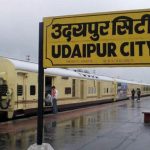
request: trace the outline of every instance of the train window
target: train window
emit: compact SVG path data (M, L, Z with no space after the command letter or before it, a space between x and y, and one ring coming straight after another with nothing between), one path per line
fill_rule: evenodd
M94 92L94 88L92 86L92 95Z
M118 83L118 86L121 86L121 83Z
M88 87L88 94L95 94L96 92L96 88L94 87Z
M104 93L108 93L108 88L104 88Z
M6 94L8 89L7 85L3 84L4 85L0 85L0 95L2 96L6 96Z
M92 94L92 87L90 87L90 92L88 93Z
M17 85L17 94L18 96L22 96L23 94L23 85Z
M36 90L35 85L31 85L30 88L30 95L35 95L36 94Z
M109 91L107 87L107 89L107 94Z
M70 87L66 87L65 90L65 94L71 94L71 88Z
M91 87L88 87L88 93L91 94Z
M21 147L22 143L22 140L21 139L17 139L16 142L16 146L17 146Z

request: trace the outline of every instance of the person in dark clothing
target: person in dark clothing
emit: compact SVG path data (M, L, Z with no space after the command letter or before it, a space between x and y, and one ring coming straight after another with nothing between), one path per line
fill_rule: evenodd
M131 96L132 100L134 100L135 96L135 90L133 88L131 92L132 98Z
M141 95L141 91L138 87L137 92L137 100L140 100Z

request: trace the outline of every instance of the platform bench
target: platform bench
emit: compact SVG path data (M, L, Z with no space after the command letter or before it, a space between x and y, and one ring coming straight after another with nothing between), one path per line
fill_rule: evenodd
M142 112L144 115L144 123L150 123L150 111L144 111Z

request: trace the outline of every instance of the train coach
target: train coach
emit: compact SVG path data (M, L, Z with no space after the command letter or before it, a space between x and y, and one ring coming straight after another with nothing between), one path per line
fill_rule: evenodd
M48 68L50 69L45 69L44 74L44 95L49 91L52 85L55 85L59 92L58 97L58 107L59 111L64 110L72 109L80 107L93 105L115 101L127 99L131 96L131 91L134 87L134 89L140 88L143 96L150 94L150 85L141 83L124 80L118 79L81 72L76 72L72 70L67 69L53 68ZM17 60L8 58L0 57L0 113L2 117L12 118L17 116L29 114L37 111L38 93L38 65L34 63ZM51 106L47 106L43 103L45 111L51 111Z

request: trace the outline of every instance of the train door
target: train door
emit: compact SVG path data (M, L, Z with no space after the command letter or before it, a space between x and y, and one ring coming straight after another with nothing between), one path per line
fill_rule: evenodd
M76 80L74 78L72 81L72 97L75 97L76 95Z
M18 78L17 83L17 108L20 109L25 109L26 105L27 95L26 91L27 93L26 84L26 75L27 77L26 73L19 73L18 72L17 77L18 75L17 80Z
M117 84L117 98L120 99L126 99L127 97L127 83L123 83L119 82Z
M45 78L45 94L48 93L50 93L52 85L52 77L48 76L47 76Z
M98 87L97 90L98 88L97 95L98 93L98 98L102 97L101 96L101 86L99 81L97 87Z
M84 99L84 96L85 91L84 87L85 89L84 84L84 80L81 80L80 83L80 98L83 99Z

